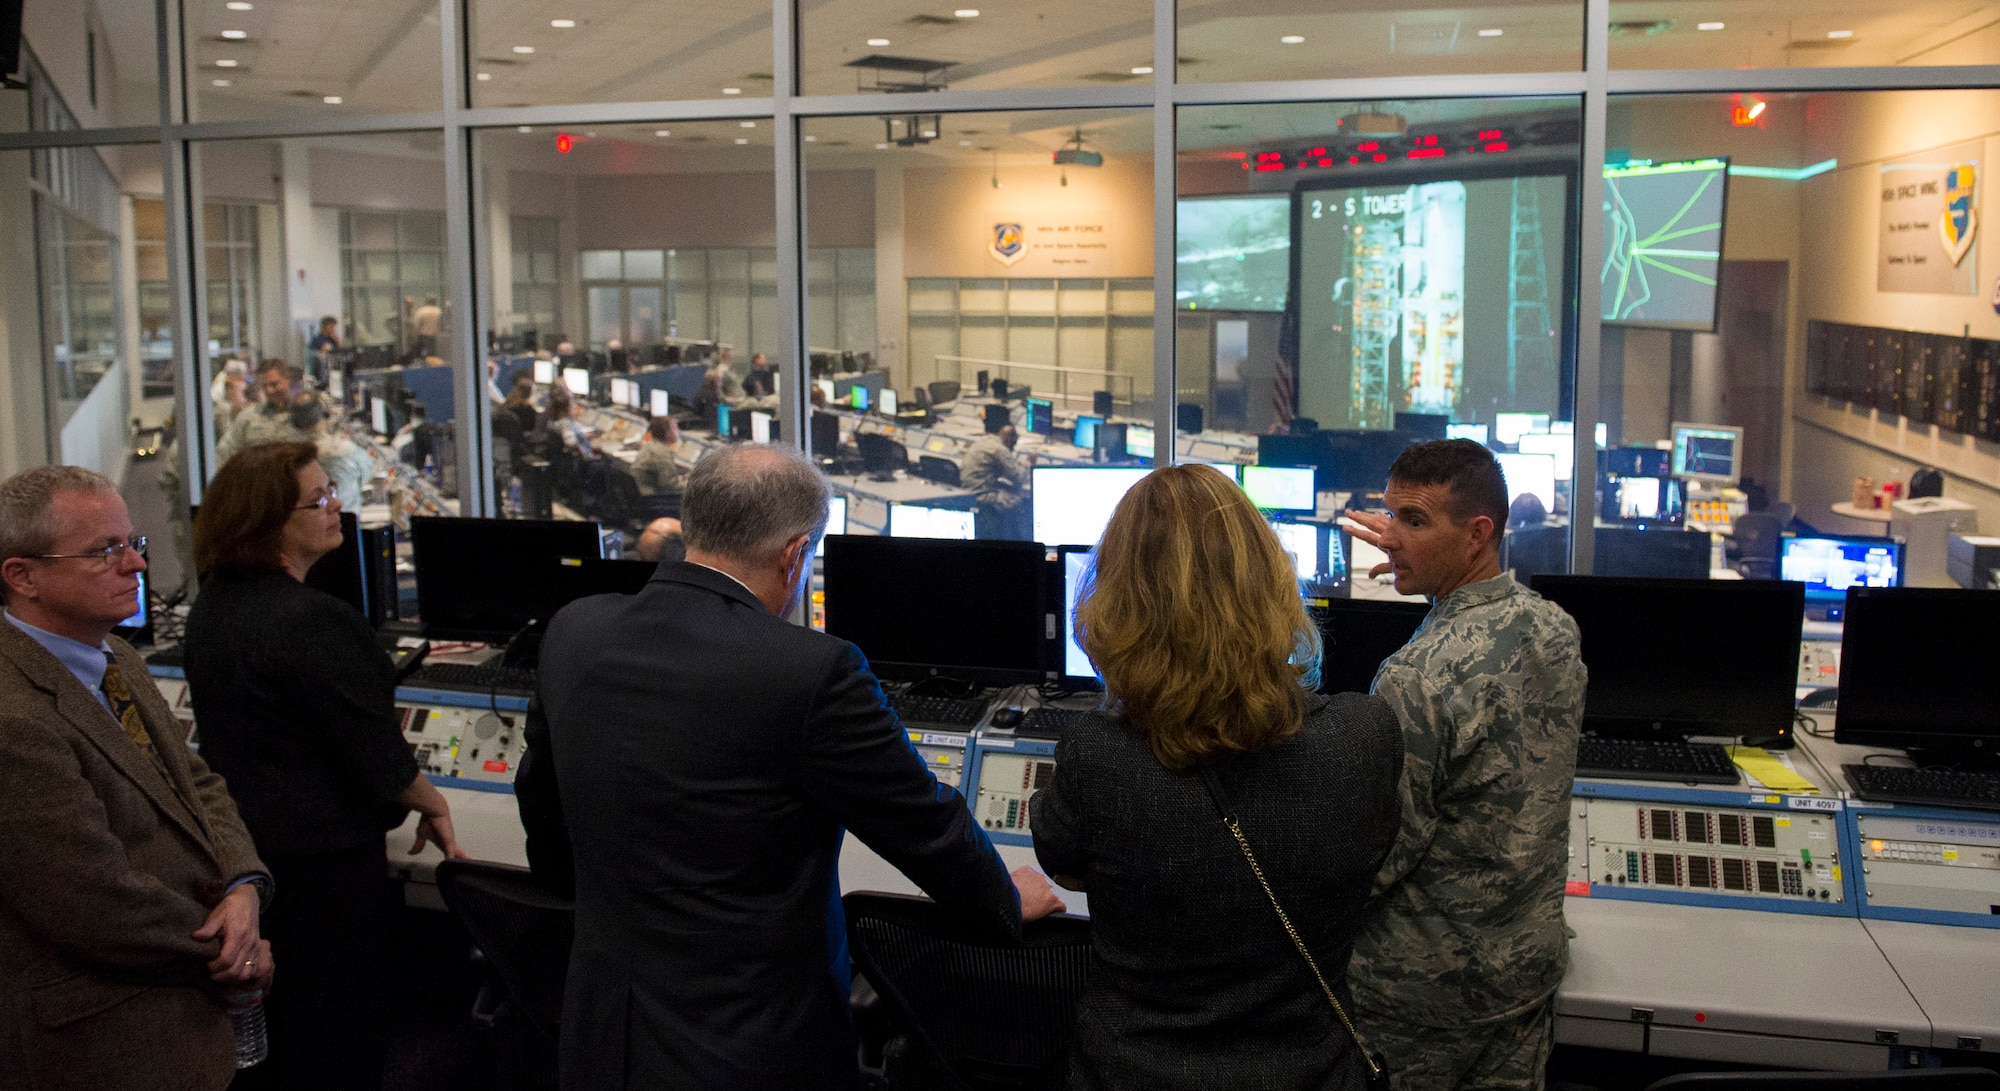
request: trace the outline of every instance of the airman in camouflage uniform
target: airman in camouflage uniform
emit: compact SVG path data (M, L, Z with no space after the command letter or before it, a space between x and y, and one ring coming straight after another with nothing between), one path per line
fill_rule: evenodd
M288 371L281 362L267 361L257 376L264 398L263 402L239 412L217 445L217 463L226 462L235 452L260 444L274 442L312 442L312 437L294 426L291 419L292 385Z
M1570 794L1586 681L1577 628L1568 614L1498 570L1498 540L1505 513L1504 481L1481 503L1500 473L1483 448L1464 440L1415 447L1392 470L1387 498L1392 514L1356 520L1383 544L1402 592L1431 594L1434 606L1410 643L1383 662L1372 689L1392 705L1405 732L1402 829L1377 878L1378 903L1356 942L1349 975L1361 1030L1386 1054L1396 1091L1541 1088L1553 1036L1553 997L1568 965L1563 909Z

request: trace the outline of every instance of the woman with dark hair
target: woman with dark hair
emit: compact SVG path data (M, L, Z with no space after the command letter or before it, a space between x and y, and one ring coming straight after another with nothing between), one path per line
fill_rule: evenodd
M310 443L277 443L245 448L224 465L206 490L194 528L194 558L203 584L186 622L185 669L205 760L222 775L274 880L275 894L262 926L285 970L267 999L271 1053L266 1072L244 1077L262 1087L343 1089L378 1087L387 1046L395 895L386 875L386 836L413 809L421 814L411 855L433 842L448 856L460 856L447 802L419 771L397 723L392 665L361 614L347 603L303 585L312 563L342 545L341 502Z
M1351 1089L1366 1085L1370 1066L1346 1026L1345 967L1375 873L1397 834L1401 734L1387 703L1361 694L1317 695L1320 636L1304 610L1290 557L1244 493L1211 467L1190 465L1156 470L1121 499L1095 553L1073 617L1076 639L1105 679L1104 705L1065 730L1052 784L1031 799L1031 826L1040 863L1059 884L1089 892L1093 937L1090 973L1081 1005L1066 1085L1073 1089ZM1243 843L1224 824L1233 815Z

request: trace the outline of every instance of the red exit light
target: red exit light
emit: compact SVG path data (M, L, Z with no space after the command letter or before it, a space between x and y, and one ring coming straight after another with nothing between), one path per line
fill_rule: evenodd
M568 134L558 134L556 138L556 149L559 154L568 154L574 149L574 138Z

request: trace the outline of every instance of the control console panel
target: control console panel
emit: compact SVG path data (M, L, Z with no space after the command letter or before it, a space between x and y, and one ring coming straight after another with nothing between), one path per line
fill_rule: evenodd
M403 733L425 775L473 783L456 785L462 787L491 785L510 788L525 750L524 712L398 701L397 712Z
M1953 811L1920 817L1908 808L1876 808L1865 802L1849 802L1858 843L1856 852L1861 868L1861 911L1863 916L2000 928L2000 814Z
M971 799L975 819L995 842L1005 844L1032 845L1028 800L1038 790L1051 785L1056 768L1054 741L1005 738L979 740L977 745L976 792Z
M1723 904L1719 899L1796 905L1833 906L1846 902L1840 855L1839 811L1706 804L1578 797L1573 800L1570 891L1594 895Z
M927 732L911 730L906 733L910 742L939 782L963 790L964 774L969 752L969 736L952 733Z

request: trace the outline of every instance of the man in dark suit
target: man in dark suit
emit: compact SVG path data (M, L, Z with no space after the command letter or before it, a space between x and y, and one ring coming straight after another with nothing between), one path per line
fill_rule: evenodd
M791 448L739 444L706 455L689 477L682 514L687 561L664 563L641 594L584 598L555 615L543 643L538 694L516 788L534 870L557 887L574 884L577 918L563 1017L562 1083L594 1091L669 1087L751 1089L852 1088L857 1077L848 1007L848 962L836 864L846 828L945 904L1005 932L1062 907L1043 879L1027 868L1011 877L958 793L936 781L914 752L858 648L784 619L799 603L827 517L828 483L802 454Z
M0 968L0 1087L25 1091L186 1091L227 1087L235 1073L233 1034L220 995L268 985L273 963L258 928L260 900L270 881L220 777L187 749L183 732L138 655L110 632L134 612L144 547L112 482L88 470L50 465L0 481L0 588L6 607L0 626Z

